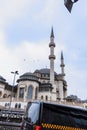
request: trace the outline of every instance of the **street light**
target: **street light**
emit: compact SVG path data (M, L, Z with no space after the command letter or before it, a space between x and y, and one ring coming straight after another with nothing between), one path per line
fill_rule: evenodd
M9 106L11 110L12 97L13 97L13 92L15 84L15 79L16 75L20 74L17 72L19 71L14 71L16 72L11 72L13 75L14 73L13 84L11 92L10 101L10 105Z

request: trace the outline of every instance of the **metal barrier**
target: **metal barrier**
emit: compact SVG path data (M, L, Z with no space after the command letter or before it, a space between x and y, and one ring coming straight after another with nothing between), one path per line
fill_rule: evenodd
M4 110L0 110L0 130L20 130L22 119L24 115L24 111L18 110L12 110L2 109Z
M18 123L8 122L4 122L0 121L0 130L20 130L21 124L22 123Z

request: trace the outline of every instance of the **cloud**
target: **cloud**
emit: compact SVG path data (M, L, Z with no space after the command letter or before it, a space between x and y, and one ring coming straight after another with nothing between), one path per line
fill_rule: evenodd
M81 69L76 68L74 64L74 67L72 63L72 65L68 64L69 65L66 65L65 69L67 84L68 82L68 95L72 94L75 95L76 95L82 99L86 99L86 86L85 88L86 80L86 75L87 71L85 70L84 69L84 68L80 70Z
M12 79L11 73L10 75L11 71L13 71L18 70L20 75L26 72L30 71L32 72L39 68L39 69L44 68L47 66L49 69L49 59L48 57L50 53L49 42L46 40L42 39L42 41L36 42L23 41L16 46L11 46L7 43L7 39L5 34L4 33L0 33L0 57L1 61L0 65L1 71L0 69L0 74L4 76L4 78L6 78L8 82L11 82L11 77ZM59 56L60 50L61 48L61 50L65 48L63 45L64 44L58 44L60 45L56 46L55 50L56 60L61 60L59 59L58 59L60 55Z
M42 8L37 14L36 12L35 19L37 21L41 21L39 22L43 23L45 22L48 26L49 22L52 24L53 24L53 20L54 21L57 14L55 13L58 9L60 2L61 1L52 0L48 0L44 2L46 4L43 4ZM39 3L38 2L38 4L39 4ZM45 21L44 22L44 20L45 20Z
M12 77L10 73L12 72L10 71L13 71L18 70L20 75L23 73L30 71L34 71L35 68L39 66L36 64L40 64L38 63L39 61L41 65L43 60L43 62L46 62L46 55L47 53L46 44L42 44L44 43L35 45L33 43L27 42L23 42L18 46L16 47L18 48L14 48L6 46L7 44L8 43L4 43L3 38L3 37L4 36L0 35L0 60L1 58L0 63L1 61L0 66L0 74L5 77L7 81L11 83L12 78L10 77ZM46 51L45 53L42 51Z
M3 25L3 27L6 25L10 24L12 21L20 19L22 17L23 18L25 16L26 12L30 10L35 2L31 0L25 0L27 1L23 0L10 0L6 1L8 0L3 0L0 4L0 25Z

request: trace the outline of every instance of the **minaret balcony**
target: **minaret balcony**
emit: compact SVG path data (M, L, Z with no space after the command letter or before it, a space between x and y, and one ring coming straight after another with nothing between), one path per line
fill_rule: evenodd
M49 55L49 59L55 59L56 58L55 55Z
M51 42L49 43L49 47L53 46L54 47L55 47L55 43Z
M65 64L61 64L60 67L65 67Z

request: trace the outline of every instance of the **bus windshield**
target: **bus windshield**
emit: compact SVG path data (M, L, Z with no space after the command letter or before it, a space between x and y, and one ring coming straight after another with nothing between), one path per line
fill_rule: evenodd
M27 120L33 124L36 124L38 120L39 116L39 103L35 102L37 103L29 102L27 108L27 109L25 116L29 119Z

